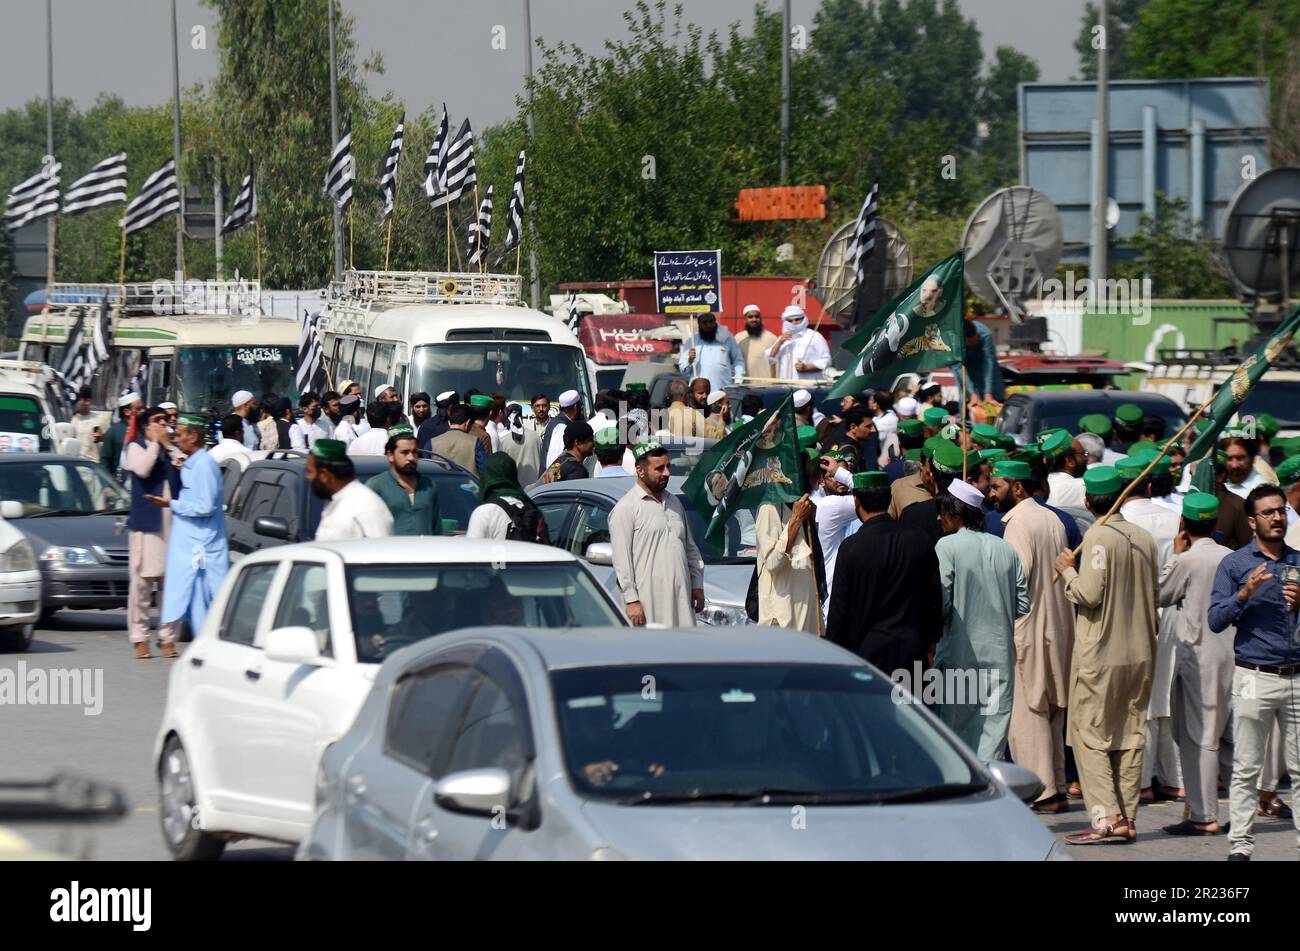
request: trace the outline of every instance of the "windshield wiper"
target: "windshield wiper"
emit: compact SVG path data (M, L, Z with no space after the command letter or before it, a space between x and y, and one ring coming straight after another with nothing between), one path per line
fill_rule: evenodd
M51 509L25 516L25 518L38 518L52 516L81 515L95 514L72 509Z
M930 801L958 797L985 790L987 786L983 783L961 783L957 784L941 784L883 792L851 791L823 791L773 787L749 789L720 790L690 793L647 793L626 797L619 802L628 805L664 805L713 802L730 802L741 805L778 804L871 804Z

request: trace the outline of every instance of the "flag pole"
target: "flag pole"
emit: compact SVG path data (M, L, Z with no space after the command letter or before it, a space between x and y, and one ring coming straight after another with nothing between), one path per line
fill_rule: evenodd
M260 286L263 278L262 273L262 257L260 239L260 221L255 218L254 222L255 228L255 242L258 282Z
M960 367L961 374L960 409L960 428L962 436L962 442L965 443L966 425L966 377L964 365ZM963 470L962 475L963 481L967 478L968 472L966 454L966 448L963 444Z
M450 207L449 199L444 206L445 210L447 243L446 256L446 270L451 273L451 259L453 238L452 237Z
M354 211L353 204L349 202L348 213L349 251L348 257L349 265L349 269L355 269L354 248Z
M385 255L385 260L384 271L389 270L391 245L392 239L392 215L388 216Z
M474 216L473 220L476 234L476 247L481 249L482 239L482 235L479 229L480 203L479 192L476 179L474 186L474 208L473 212ZM479 266L480 274L484 273L485 254L480 250L478 255L479 259Z
M124 218L120 225L120 231L121 235L120 240L119 265L119 278L118 283L123 285L124 281L126 240L126 232Z
M515 276L520 276L522 242L521 240L517 246Z
M47 270L46 301L47 307L50 302L55 273L55 258L57 238L58 213L51 216L48 232L49 247L47 254Z

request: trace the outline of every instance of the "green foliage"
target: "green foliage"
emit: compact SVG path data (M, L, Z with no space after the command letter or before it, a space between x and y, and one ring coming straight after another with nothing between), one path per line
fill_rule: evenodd
M1131 37L1143 8L1149 5L1149 0L1109 0L1107 30L1108 74L1111 79L1133 78L1140 63L1134 53ZM1093 28L1100 23L1100 7L1092 2L1087 2L1081 19L1080 30L1073 45L1079 58L1081 79L1096 80L1098 51L1094 48Z
M1114 277L1135 277L1151 275L1153 295L1160 298L1221 298L1233 296L1224 267L1210 239L1190 222L1185 200L1156 192L1156 215L1140 214L1137 232L1130 241L1136 256L1132 262L1114 262L1108 275Z

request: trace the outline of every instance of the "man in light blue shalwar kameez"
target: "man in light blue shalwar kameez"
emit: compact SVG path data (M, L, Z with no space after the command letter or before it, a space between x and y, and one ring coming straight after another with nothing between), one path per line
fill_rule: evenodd
M223 507L223 482L221 470L202 446L208 422L201 416L180 415L174 442L188 457L180 471L182 488L177 499L169 500L150 495L150 500L163 507L170 506L173 517L167 557L161 619L164 624L188 619L195 637L201 630L209 607L220 587L229 567L228 545Z
M939 716L984 762L1003 758L1010 723L1015 659L1014 626L1016 619L1030 611L1027 577L1012 545L983 531L982 494L967 482L956 479L939 500L940 520L947 534L936 544L943 598L944 632L935 650L935 668L944 675Z

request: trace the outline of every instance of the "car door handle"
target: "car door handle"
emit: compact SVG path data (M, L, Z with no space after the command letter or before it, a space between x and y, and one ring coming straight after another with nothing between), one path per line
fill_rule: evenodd
M432 819L425 818L416 823L416 828L419 838L426 843L431 843L435 841L438 836L438 831L433 824Z
M252 681L258 681L263 674L260 670L250 669L246 669L244 673L245 677Z
M198 668L203 666L204 661L201 657L197 657L191 656L189 659L191 666Z
M363 774L355 774L349 777L346 783L349 792L357 796L362 796L367 791Z

